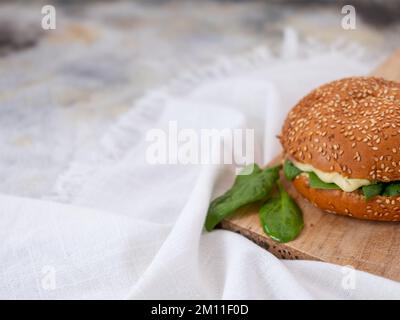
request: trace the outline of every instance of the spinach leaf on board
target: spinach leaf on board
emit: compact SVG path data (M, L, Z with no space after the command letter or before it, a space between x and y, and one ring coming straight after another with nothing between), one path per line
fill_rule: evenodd
M341 188L334 183L326 183L321 180L314 172L310 172L308 173L309 177L309 183L311 188L320 189L339 189Z
M237 176L233 185L226 193L212 201L209 207L205 224L206 231L211 231L220 222L226 217L233 213L239 208L243 206L263 199L267 197L275 185L279 177L279 172L281 165L263 170L256 164L252 164L253 168L248 166L243 169L241 173L251 172L250 174L244 175L240 174Z
M300 209L294 201L289 196L279 183L279 196L269 199L261 208L259 212L260 220L265 233L278 242L287 242L296 238L304 227L303 217Z
M400 194L400 182L392 182L394 183L390 183L386 184L385 189L382 194L384 196L396 196Z
M384 184L380 183L376 184L375 184L364 186L362 187L362 191L364 195L367 200L379 195L381 195L381 194L384 189Z
M290 181L294 179L297 175L299 175L302 171L298 168L290 161L286 159L284 163L283 169L285 177Z

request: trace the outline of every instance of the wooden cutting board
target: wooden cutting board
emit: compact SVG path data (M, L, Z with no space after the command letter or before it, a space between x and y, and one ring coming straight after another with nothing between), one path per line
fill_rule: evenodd
M286 182L281 175L282 182L289 193L296 201L303 212L305 226L299 237L293 241L285 244L277 243L264 233L260 224L258 213L259 206L253 205L240 209L235 215L223 221L221 227L241 234L268 250L279 258L288 259L301 259L323 261L343 265L350 265L355 268L395 280L400 281L400 223L364 221L342 216L338 216L321 211L300 196L291 184ZM379 76L392 80L400 81L400 48L379 67L371 75ZM280 161L279 156L274 162Z

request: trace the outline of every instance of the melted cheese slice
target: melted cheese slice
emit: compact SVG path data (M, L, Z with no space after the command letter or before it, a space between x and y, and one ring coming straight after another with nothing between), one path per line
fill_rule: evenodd
M328 183L334 183L340 187L343 191L347 192L351 192L363 186L372 184L370 180L364 179L355 179L347 178L335 172L330 173L324 172L315 168L311 165L301 163L291 160L294 165L301 170L307 172L314 172L323 182Z

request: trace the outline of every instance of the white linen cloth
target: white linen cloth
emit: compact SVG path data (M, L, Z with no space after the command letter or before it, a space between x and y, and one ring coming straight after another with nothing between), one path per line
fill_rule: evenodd
M102 149L94 151L90 160L73 163L65 174L60 177L52 197L39 200L6 195L0 195L0 298L9 299L111 298L152 299L360 299L392 299L400 297L400 285L396 282L359 271L353 272L353 285L348 286L344 283L347 270L333 264L305 261L283 261L241 236L231 232L219 230L207 233L202 228L210 200L225 190L233 182L234 172L232 166L202 165L149 165L145 156L148 143L145 138L147 130L151 128L167 129L168 120L177 121L178 127L198 130L206 128L255 128L257 143L257 163L267 163L280 149L275 137L288 111L300 98L317 85L341 77L366 74L371 66L363 62L351 50L351 55L345 50L322 50L312 54L299 50L288 34L285 45L285 54L278 58L265 51L258 51L249 57L221 63L199 74L181 78L175 84L151 93L135 105L101 140Z

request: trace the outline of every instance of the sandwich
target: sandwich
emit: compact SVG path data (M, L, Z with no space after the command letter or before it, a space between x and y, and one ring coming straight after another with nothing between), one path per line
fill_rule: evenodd
M373 77L352 77L331 82L314 90L302 99L290 112L285 121L279 138L284 150L284 174L298 192L317 207L328 212L362 219L388 221L400 221L400 83Z

